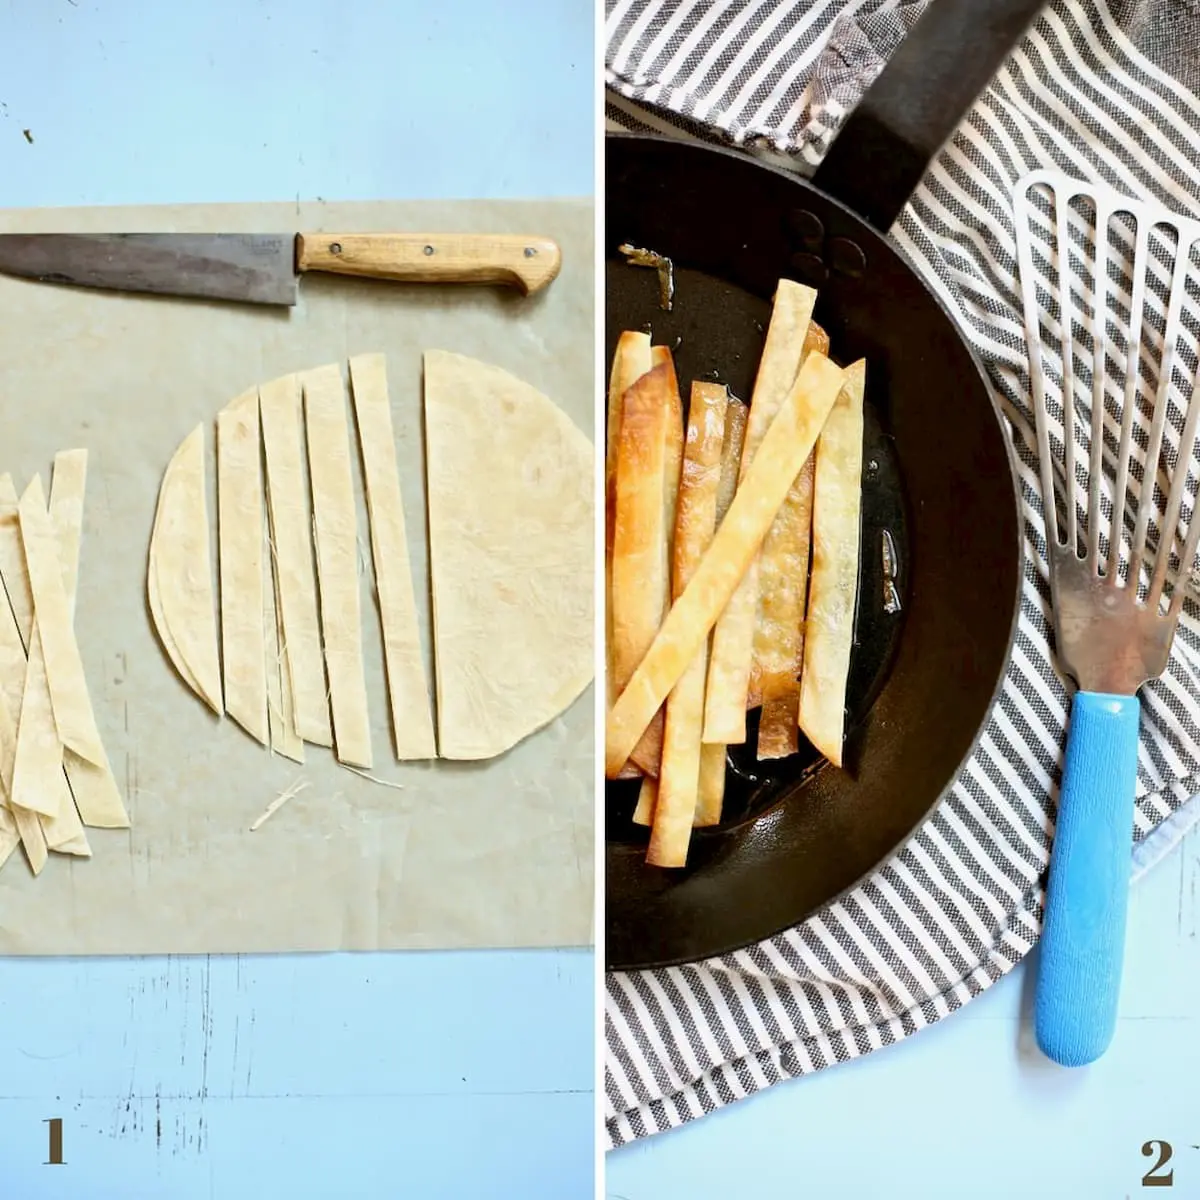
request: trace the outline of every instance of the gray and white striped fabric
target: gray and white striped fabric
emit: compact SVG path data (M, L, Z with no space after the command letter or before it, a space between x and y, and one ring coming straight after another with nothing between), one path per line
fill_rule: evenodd
M1051 662L1046 558L1009 194L1015 180L1036 167L1056 167L1200 217L1200 100L1189 88L1200 86L1200 7L1195 0L1059 0L1042 14L930 169L890 236L955 313L986 364L997 396L1011 422L1022 488L1027 555L1021 621L1008 679L977 753L938 812L884 868L850 896L782 935L725 957L670 970L609 975L606 1007L606 1123L612 1147L678 1125L787 1078L816 1071L893 1043L953 1012L1015 967L1037 939L1069 697ZM728 141L808 172L818 162L842 121L919 13L919 5L878 0L609 0L607 26L608 117L618 126ZM1200 730L1200 613L1188 602L1167 676L1144 691L1135 839L1144 859L1165 852L1200 814Z

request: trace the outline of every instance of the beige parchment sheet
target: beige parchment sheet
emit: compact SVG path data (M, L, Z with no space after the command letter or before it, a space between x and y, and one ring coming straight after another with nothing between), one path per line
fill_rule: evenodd
M593 434L593 209L590 201L243 205L0 212L0 231L468 231L548 234L563 247L562 273L546 291L529 299L503 289L376 283L313 275L301 277L298 307L283 309L90 292L0 278L0 471L11 471L21 489L35 471L48 475L56 451L85 446L89 455L76 627L98 726L134 824L129 831L89 830L93 859L55 857L36 881L18 851L0 874L0 954L207 953L590 945L592 941L594 724L592 687L560 718L498 759L482 763L394 762L357 442L353 445L360 514L364 640L376 774L404 784L403 790L380 787L338 766L330 750L306 745L304 766L270 754L228 718L219 721L179 679L153 633L146 602L145 572L158 488L173 451L197 422L205 422L208 496L215 531L215 418L218 410L250 386L312 367L370 351L386 353L409 545L432 689L421 406L421 353L439 347L505 368L552 398L591 438ZM253 834L248 829L278 793L302 778L310 783Z

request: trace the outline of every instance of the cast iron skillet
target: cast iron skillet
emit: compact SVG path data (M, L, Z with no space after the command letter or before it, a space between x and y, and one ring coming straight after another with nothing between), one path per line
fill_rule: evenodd
M933 0L846 125L811 183L729 151L654 137L618 135L606 139L607 361L623 328L646 328L658 343L673 345L684 398L692 379L719 379L748 401L777 280L789 276L819 287L816 318L830 334L834 359L868 361L860 597L849 683L845 769L830 768L801 737L801 754L767 765L755 762L756 713L748 723L748 741L730 752L724 820L718 828L694 832L687 869L672 872L644 865L647 832L630 822L638 784L610 782L606 788L606 963L610 970L665 965L726 953L792 925L854 886L905 843L936 806L969 758L1002 682L1018 614L1022 548L1010 444L977 358L936 296L884 237L929 163L1041 6L1041 0ZM627 265L616 247L627 242L671 257L677 278L674 310L661 311L655 272ZM900 612L885 612L882 540L886 530L896 551Z

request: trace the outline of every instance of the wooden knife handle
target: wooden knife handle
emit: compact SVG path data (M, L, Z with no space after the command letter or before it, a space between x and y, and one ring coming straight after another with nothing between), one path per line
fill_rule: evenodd
M404 282L498 284L516 287L527 295L546 287L559 273L562 251L552 239L538 236L449 234L321 233L296 236L296 265L299 272L313 271Z

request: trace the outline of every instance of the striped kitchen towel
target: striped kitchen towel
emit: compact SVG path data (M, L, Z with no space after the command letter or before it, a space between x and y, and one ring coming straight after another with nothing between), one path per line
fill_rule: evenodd
M606 1125L613 1146L682 1124L781 1080L819 1070L890 1044L952 1013L1009 971L1029 952L1038 934L1069 698L1050 657L1047 567L1010 203L1011 184L1033 168L1053 166L1200 217L1200 2L1195 0L1057 0L1036 21L940 155L890 234L944 300L983 359L1016 445L1027 551L1021 619L1006 684L974 757L939 810L886 866L854 892L795 928L734 954L678 968L609 975L606 1008ZM726 141L806 173L819 161L842 121L920 13L920 4L878 0L607 0L608 119L621 127ZM1167 674L1143 693L1134 865L1143 868L1175 844L1200 813L1200 727L1200 611L1188 602ZM1185 370L1195 373L1197 328L1192 320Z

